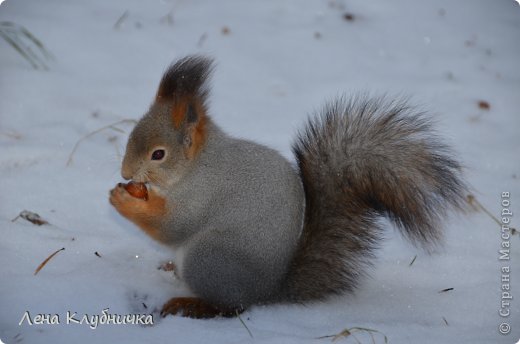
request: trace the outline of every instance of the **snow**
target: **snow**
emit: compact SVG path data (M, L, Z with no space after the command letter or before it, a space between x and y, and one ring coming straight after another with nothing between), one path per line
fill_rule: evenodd
M213 55L217 62L211 101L212 117L229 133L269 145L291 159L290 141L309 113L337 94L363 92L373 94L408 95L436 119L440 133L454 146L466 167L466 174L477 200L498 217L501 211L501 192L511 192L512 227L520 227L516 215L520 213L519 118L520 98L520 6L512 0L370 1L170 1L65 1L7 0L0 6L0 20L24 25L55 55L48 71L35 70L4 41L0 39L0 231L0 339L7 343L183 342L188 343L328 343L331 339L315 339L357 326L384 332L390 343L516 343L520 336L520 236L512 236L510 261L499 261L500 226L482 211L446 219L446 246L431 256L411 246L390 230L371 275L356 294L310 305L280 305L252 308L241 316L253 339L238 319L195 320L178 317L154 318L154 325L100 325L94 330L86 324L66 324L66 311L99 316L106 307L111 314L145 314L157 309L172 296L187 296L187 290L170 273L156 268L175 255L119 216L108 204L108 190L119 181L120 157L132 124L117 125L124 133L107 129L81 142L69 167L65 164L75 143L86 134L123 119L138 119L150 104L163 71L170 62L191 52ZM510 265L511 313L507 318L499 317L502 265ZM59 314L61 325L18 325L27 310L32 314ZM52 225L36 226L24 220L10 221L24 209L37 212ZM48 255L64 247L36 276L33 271ZM511 334L501 336L497 327L504 321L511 325ZM360 332L356 336L363 344L372 342L369 336ZM491 104L487 111L476 106L481 99ZM344 12L355 14L353 22L343 19ZM383 343L383 336L375 334L376 342ZM114 24L126 12L118 28ZM353 337L341 341L355 343Z

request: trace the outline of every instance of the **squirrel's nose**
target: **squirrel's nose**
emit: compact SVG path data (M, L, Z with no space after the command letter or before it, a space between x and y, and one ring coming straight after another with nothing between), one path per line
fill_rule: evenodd
M126 169L124 165L121 170L121 175L123 179L128 180L132 179L133 175L131 171L127 168Z

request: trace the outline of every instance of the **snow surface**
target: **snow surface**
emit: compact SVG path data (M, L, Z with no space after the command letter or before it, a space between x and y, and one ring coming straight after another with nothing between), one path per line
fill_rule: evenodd
M0 236L0 340L9 343L98 343L113 342L138 343L328 343L331 339L315 339L357 326L374 329L386 334L390 343L515 343L520 337L520 236L511 237L511 315L505 320L498 315L501 289L500 226L482 211L447 219L445 248L430 256L407 243L391 230L369 279L365 280L357 294L311 305L253 307L241 317L253 335L253 339L238 319L193 320L179 317L155 318L155 326L123 325L100 325L95 331L85 324L65 324L66 311L94 315L109 307L110 314L146 313L158 309L169 297L186 295L186 289L169 273L156 268L174 256L170 250L154 242L121 217L108 205L108 190L119 181L120 157L131 125L118 125L125 133L107 129L81 142L70 166L65 165L74 144L87 133L123 119L138 119L150 104L163 71L171 61L190 53L204 53L215 57L218 64L213 80L211 114L227 132L274 147L291 159L291 139L308 114L336 94L362 92L411 95L414 102L431 111L443 136L454 145L465 165L476 198L497 217L501 210L501 192L510 191L513 226L520 227L519 109L520 105L520 6L512 0L278 1L64 1L8 0L0 6L0 21L11 21L23 25L36 35L55 56L49 71L35 70L4 41L0 39ZM31 314L59 314L62 325L18 325L25 311ZM24 208L38 213L53 225L38 227L24 220L10 221ZM32 272L51 253L65 246L35 277ZM508 336L499 335L498 325L507 319L513 329ZM487 112L476 105L482 99L491 104ZM356 334L361 343L372 343L368 335ZM342 18L345 12L354 13L353 22ZM116 29L115 22L127 11L126 17ZM383 337L375 334L376 342L383 343ZM354 337L341 341L355 343ZM438 293L447 287L455 290Z

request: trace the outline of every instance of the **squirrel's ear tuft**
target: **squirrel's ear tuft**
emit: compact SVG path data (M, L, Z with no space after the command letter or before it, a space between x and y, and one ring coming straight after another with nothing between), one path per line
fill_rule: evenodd
M171 102L171 116L175 129L180 130L182 132L187 158L193 158L199 152L206 140L206 128L207 116L206 101L209 93L208 80L213 68L213 60L202 56L188 56L171 65L162 78L156 98L156 102Z
M178 129L184 124L188 122L192 123L200 121L206 114L206 103L209 92L209 80L213 67L213 60L204 56L192 55L181 59L171 65L165 73L160 83L156 98L156 102L169 102L173 104L171 116L176 129Z
M213 69L213 60L207 57L196 55L190 55L179 60L171 65L162 77L156 97L156 101L163 101L183 99L193 97L199 98L201 102L205 101L209 93L208 80Z

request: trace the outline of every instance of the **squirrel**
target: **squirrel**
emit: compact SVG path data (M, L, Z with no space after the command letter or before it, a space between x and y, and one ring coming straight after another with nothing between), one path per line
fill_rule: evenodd
M278 152L259 144L227 135L212 120L208 113L209 80L214 64L212 58L196 55L180 59L169 67L162 78L154 102L130 133L120 173L124 179L147 184L148 199L133 198L120 183L110 191L110 202L120 214L134 223L154 239L172 248L175 255L176 272L194 296L173 298L164 304L160 315L176 314L194 318L237 315L252 305L279 303L302 303L325 300L329 296L355 291L374 258L375 250L381 245L383 229L377 219L387 217L406 239L428 251L442 242L441 220L449 210L463 210L467 187L462 175L461 166L448 146L439 139L426 115L401 100L356 96L349 100L342 97L328 103L321 112L310 118L304 130L300 131L293 147L296 164L292 164Z

